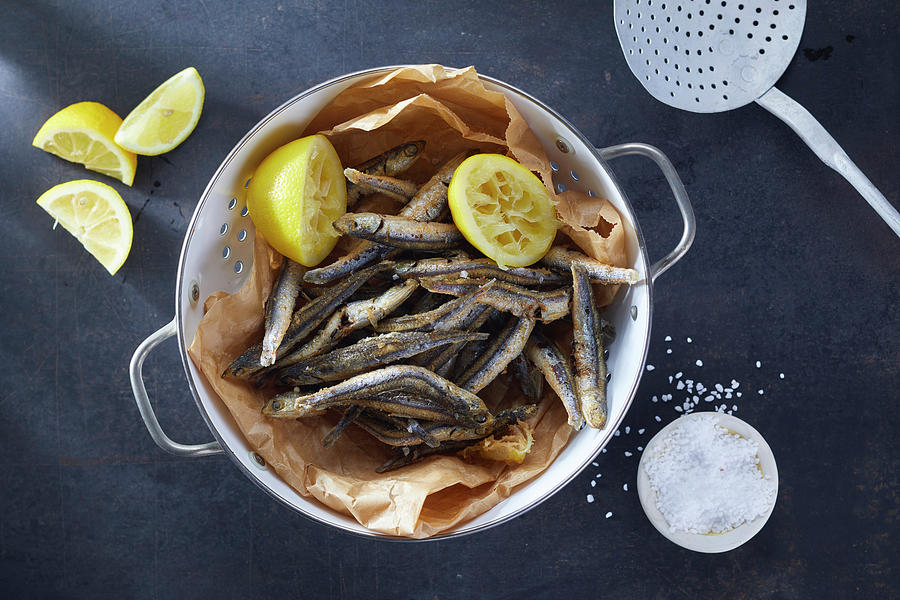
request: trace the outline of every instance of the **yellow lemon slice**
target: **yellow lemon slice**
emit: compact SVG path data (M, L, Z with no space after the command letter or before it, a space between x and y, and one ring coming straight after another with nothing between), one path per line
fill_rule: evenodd
M205 89L201 78L195 67L189 67L173 76L158 87L134 109L129 113L115 135L115 142L124 148L138 154L151 156L170 151L186 139L196 126L201 115L205 94Z
M133 232L132 219L127 206L115 189L105 184L91 180L75 180L55 186L47 191L38 198L37 203L78 240L111 274L115 274L125 261L131 248Z
M335 150L328 139L321 135L312 135L289 143L277 149L266 157L255 170L248 188L247 201L250 216L255 226L278 252L305 266L312 267L321 262L336 245L339 235L331 224L346 212L347 196L343 168Z
M466 159L455 171L449 187L449 204L454 222L470 243L501 266L522 267L535 263L548 251L556 234L557 224L554 204L541 181L530 171L510 158L495 154L477 154Z
M69 106L56 113L43 124L32 142L34 146L72 162L83 164L86 168L115 178L130 186L133 182L136 168L136 155L120 147L115 143L114 138L122 120L118 115L104 105L94 102L80 102Z

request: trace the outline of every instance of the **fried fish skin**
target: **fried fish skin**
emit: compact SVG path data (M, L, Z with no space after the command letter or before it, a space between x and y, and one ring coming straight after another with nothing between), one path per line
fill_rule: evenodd
M411 218L418 221L435 221L447 207L448 197L448 186L454 171L465 158L465 153L460 153L446 162L430 180L420 187L418 192L400 212L399 216ZM344 256L330 265L307 271L304 275L304 282L322 284L330 282L370 263L397 254L397 249L365 240L362 240Z
M305 267L284 256L284 264L266 307L265 330L259 362L261 366L271 366L275 361L276 351L282 340L290 324L293 311L300 289L300 285Z
M399 316L381 320L375 326L376 331L382 333L394 331L408 331L423 328L430 329L431 325L437 320L455 309L461 304L466 301L466 296L451 299L441 304L436 308L420 313Z
M493 424L485 434L477 437L466 439L450 439L441 443L436 447L429 447L422 445L397 449L397 455L376 469L376 472L381 473L409 465L429 456L437 454L447 454L461 450L478 442L512 424L532 418L537 413L538 405L530 404L499 412L496 417Z
M574 336L574 357L575 385L581 406L582 415L589 426L603 430L607 421L606 377L607 371L602 342L602 320L596 303L587 269L577 263L573 263L571 269L573 284L572 316Z
M487 334L476 333L457 331L423 332L395 332L368 337L352 345L300 361L278 372L277 376L282 385L318 385L326 382L342 380L372 368L411 357L443 345L488 338Z
M520 355L526 344L535 325L535 319L512 316L497 334L491 337L491 341L485 350L465 372L459 377L460 387L475 393L479 392L499 375L513 359Z
M405 396L415 399L427 407L450 412L457 421L473 426L493 422L493 417L479 397L426 369L415 365L393 365L351 377L337 384L312 393L292 392L281 394L270 400L263 409L264 414L277 417L303 417L334 406L354 404L369 405L373 398L388 405ZM411 413L412 418L438 419Z
M523 352L513 360L510 367L514 377L517 381L523 394L528 400L535 401L539 400L542 394L543 389L543 377L540 371L534 368L524 354Z
M344 169L344 175L348 182L362 188L361 192L379 192L388 196L393 199L404 203L409 201L418 192L418 187L413 182L384 175L369 174L349 167Z
M451 276L495 279L499 281L522 286L534 286L565 285L569 283L567 276L547 269L526 267L502 269L490 258L466 258L430 258L411 261L396 261L394 272L402 278L443 277Z
M421 222L407 217L367 213L346 213L333 223L334 228L341 234L370 241L400 249L433 251L444 250L461 246L466 243L462 234L453 223Z
M393 177L407 171L422 154L425 147L425 142L420 140L401 144L354 167L354 169L366 174ZM361 196L372 192L349 181L347 187L348 209L353 207Z
M546 291L538 291L501 281L497 281L477 297L477 301L502 311L508 312L520 317L536 318L546 323L562 318L568 314L571 289L567 287ZM419 279L420 285L429 291L458 296L471 292L476 287L485 285L486 281L482 279L466 278L445 279L436 277Z
M348 298L370 278L376 274L391 269L391 263L383 262L354 273L345 280L334 285L321 295L295 311L281 344L276 351L276 360L286 355L299 343L335 311L338 306ZM263 368L258 359L262 349L262 341L250 347L229 365L223 376L244 377L249 376Z
M363 410L362 406L356 405L350 405L344 412L341 418L334 428L333 428L323 437L322 442L323 447L329 447L333 445L342 434L345 429L356 420Z
M593 283L610 284L633 284L638 281L639 275L635 269L616 267L603 263L580 252L568 249L561 246L553 246L539 262L552 269L569 273L573 264L581 266L586 270Z
M575 386L575 377L568 359L554 342L548 338L536 328L532 333L526 348L526 354L529 359L542 373L551 387L561 399L568 416L568 424L578 431L584 427L584 420Z

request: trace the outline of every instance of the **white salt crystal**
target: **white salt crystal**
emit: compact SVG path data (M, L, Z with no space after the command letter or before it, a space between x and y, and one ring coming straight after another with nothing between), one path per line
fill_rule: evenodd
M779 373L779 375L780 379L784 379L785 377L784 373Z
M643 451L643 447L642 446L638 446L637 449L640 453L641 452Z
M654 403L658 402L658 398L655 394L651 399Z
M604 447L602 450L601 448L601 453L606 453L607 451L606 447L605 449Z
M680 371L674 375L675 379L679 379L682 377L683 373Z
M685 388L685 386L683 382L679 380L676 386L677 391L678 390L681 390Z
M587 494L586 498L588 503L593 503L594 501L594 496L591 494Z
M687 337L686 340L687 343L692 343L692 339L689 337Z
M627 451L625 451L624 454L627 457L631 457L633 454L631 452Z
M666 354L672 354L672 350L673 349L670 348L666 349Z
M605 514L605 518L609 519L610 518L614 515L613 514L612 512L608 512Z
M667 335L664 339L664 341L668 342L672 341L672 340L671 336Z
M656 421L657 422L661 422L661 418L658 416L654 416L654 418Z
M760 361L756 361L755 365L757 368L761 368L761 363Z
M704 398L705 403L706 402L711 402L715 399L714 398L712 395L709 395Z
M742 395L742 392L738 391L737 393L736 391L736 396L739 397L743 396Z
M722 392L724 390L723 386L719 383L716 383L714 387L718 392Z
M624 484L623 485L623 489L624 491L628 491L628 484L626 483Z
M699 360L699 359L695 362L696 366L701 367L703 366L703 364L702 360Z
M595 487L596 486L596 482L595 480L591 480L590 483L591 487Z
M763 395L764 393L763 389L759 389L758 392L759 395Z
M614 436L620 436L621 434L620 430L616 430L614 433Z
M646 365L646 370L648 371L652 371L656 368L653 365L649 364Z
M734 389L738 388L740 384L739 383L739 382L733 379L732 379L731 383L731 387Z
M591 464L596 467L599 467L599 464L596 462L592 462Z
M675 406L674 409L678 412L683 412L683 410L681 406Z
M596 474L595 478L602 478L602 473L597 473L599 474Z
M630 434L630 426L626 426L625 429L625 434Z
M644 428L640 428L638 431L639 436L640 435L644 434L645 430Z

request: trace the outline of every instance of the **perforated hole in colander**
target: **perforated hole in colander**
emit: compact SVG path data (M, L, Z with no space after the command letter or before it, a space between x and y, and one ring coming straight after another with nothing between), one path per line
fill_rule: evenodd
M704 0L680 0L664 3L652 3L648 0L614 0L615 26L629 67L644 87L656 98L673 106L696 112L715 112L738 107L755 100L776 82L796 51L805 18L806 1L756 0L708 2ZM721 93L717 86L732 83L728 94Z

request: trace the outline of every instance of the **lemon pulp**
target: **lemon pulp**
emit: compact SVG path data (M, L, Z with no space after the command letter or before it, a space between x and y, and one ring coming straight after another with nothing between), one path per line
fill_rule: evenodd
M346 212L346 185L340 160L335 150L327 138L321 135L312 135L289 143L277 149L266 157L255 170L248 189L247 202L250 216L255 226L278 252L305 266L311 267L320 263L336 245L339 235L331 224Z
M118 192L108 185L92 180L77 180L54 186L38 198L37 203L78 240L111 274L115 274L127 258L132 244L133 228L130 212Z
M449 187L449 203L454 222L470 243L501 266L521 267L532 264L545 255L555 236L557 225L554 205L542 182L530 171L510 158L495 154L477 154L465 160L455 171Z
M82 164L89 169L117 179L130 186L133 182L136 168L136 155L118 146L114 140L122 120L116 113L102 104L95 102L80 102L64 108L49 118L38 131L32 143L36 147L69 161Z
M171 77L156 88L136 107L125 118L115 135L115 140L121 147L141 155L158 155L173 149L186 139L196 126L201 114L206 91L201 78L195 67L189 67Z

